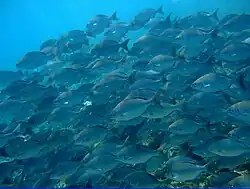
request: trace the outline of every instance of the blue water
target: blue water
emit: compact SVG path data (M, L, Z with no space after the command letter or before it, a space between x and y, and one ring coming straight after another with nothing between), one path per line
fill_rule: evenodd
M184 16L199 11L212 11L220 7L220 16L230 13L250 13L250 5L249 0L172 0L133 0L129 1L121 0L0 0L0 54L0 69L6 69L10 70L15 69L15 65L17 61L22 55L28 51L37 50L42 42L50 38L56 38L69 30L76 29L83 29L88 20L95 14L101 13L109 15L116 9L119 18L124 21L128 21L132 19L135 14L140 10L144 8L151 7L155 8L163 5L166 13L172 12L176 16Z

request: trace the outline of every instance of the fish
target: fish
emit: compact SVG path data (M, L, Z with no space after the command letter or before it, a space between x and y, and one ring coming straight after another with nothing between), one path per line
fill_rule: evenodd
M191 27L193 26L197 28L209 28L217 25L220 20L218 16L219 9L217 9L212 12L200 11L199 11L195 14L190 15L186 16L183 17L178 20L177 21L177 26L186 28L187 27Z
M160 54L156 56L151 59L146 67L151 70L158 72L164 72L170 70L172 69L170 68L173 68L176 63L177 63L178 59L172 56Z
M104 30L110 26L113 20L118 20L116 13L115 11L111 16L109 16L102 14L95 15L91 20L89 20L86 26L86 35L91 37L95 37L100 34L104 32Z
M121 43L116 42L118 41L109 40L105 40L101 42L102 43L96 45L96 46L91 49L91 54L94 55L101 56L105 56L114 54L118 52L120 48L125 49L123 50L129 51L128 46L127 46L130 39L128 39Z
M168 46L166 45L171 45L171 42L168 41L163 38L160 37L155 35L149 34L145 34L147 35L142 36L136 40L133 44L133 47L138 48L144 50L151 50L151 48L159 48L159 47L164 45Z
M170 125L169 125L168 129L169 127L169 132L179 135L184 135L193 134L195 133L200 129L204 128L203 124L199 124L195 122L192 120L187 119L183 118L185 119L180 119L176 121Z
M222 172L217 175L211 180L211 184L214 186L227 186L229 181L230 181L236 177L240 175L239 174L234 172L224 171L226 172Z
M185 182L183 181L193 180L197 178L201 173L206 171L206 166L208 165L200 165L194 160L189 158L189 157L176 156L174 157L169 159L166 164L168 171L166 175L164 176L171 178L176 181L180 181Z
M165 9L160 6L135 9L132 16L125 19L117 16L119 12L97 12L86 20L82 27L64 31L59 35L43 39L37 49L26 51L16 65L16 70L0 70L0 186L23 187L68 188L72 187L91 188L130 188L135 187L194 188L249 187L248 173L250 160L249 155L250 135L250 78L249 13L241 13L221 12L221 6L209 11L197 9L196 13L179 12L174 9ZM180 7L183 1L173 2Z
M209 147L209 151L220 156L231 157L242 155L244 153L248 152L248 149L241 143L234 140L234 139L227 138L225 139L219 140L212 143Z
M249 52L250 46L244 43L229 43L228 45L223 48L220 52L221 53L217 55L220 60L233 61L241 61L250 58L249 54L246 53Z
M192 88L202 92L216 92L225 90L229 88L232 82L231 78L227 76L219 74L213 73L208 73L199 78L191 84L191 86Z
M164 14L163 10L163 6L160 6L158 9L148 8L142 10L136 15L135 16L131 23L132 27L136 27L137 29L143 27L151 18L155 17L158 13L162 15Z
M117 160L121 162L133 165L144 163L145 163L150 159L155 156L157 156L157 154L155 151L141 145L131 145L124 147L119 151L116 154L115 152L115 156L117 156Z
M154 176L142 171L137 171L129 174L124 178L126 182L127 182L134 187L142 186L147 187L157 187L159 184L158 180L154 177Z
M210 37L211 35L212 37L217 35L217 30L213 30L209 32L207 32L194 28L187 28L189 29L182 30L175 38L176 42L182 45L188 45L195 46L196 44L200 44Z
M11 71L6 71L2 70L4 71L0 71L1 78L0 79L1 79L0 86L1 89L5 89L8 85L15 81L21 80L24 76L22 73L23 72Z
M236 103L232 105L229 107L228 107L227 111L228 115L233 117L239 120L243 121L247 123L249 122L248 116L249 112L249 109L250 101L243 101Z
M46 65L50 59L45 53L38 51L27 52L16 64L16 67L20 69L26 69L31 70L39 67L42 66Z
M232 17L225 22L222 26L222 28L230 32L236 32L244 30L244 29L248 29L249 27L248 21L250 18L249 14L242 13L244 14L236 15L232 15ZM244 23L248 22L247 23L247 24Z
M172 114L173 113L177 111L182 111L183 105L183 104L181 101L180 103L175 104L163 103L154 105L156 104L154 104L148 107L144 113L140 116L147 118L152 119L157 119L165 117Z
M133 97L127 96L125 99L118 104L116 106L112 111L111 114L111 119L113 119L119 121L128 121L141 116L152 103L153 103L156 96L150 99L147 99L139 97Z
M124 22L117 22L119 23L112 24L104 34L106 40L109 40L120 41L126 36L129 31L130 31L131 27L130 25Z
M166 28L171 28L172 24L171 19L171 14L170 14L164 19L159 19L157 23L156 21L153 26L152 24L149 30L149 33L158 34L160 34L165 31ZM147 25L149 23L148 21Z
M233 180L229 181L229 185L233 187L240 187L245 188L249 187L249 175L241 175L237 177L232 179Z
M159 89L162 85L163 87L164 82L163 84L162 80L146 79L143 79L135 81L132 85L130 85L129 89L131 90L144 89L148 89L157 91L157 89Z

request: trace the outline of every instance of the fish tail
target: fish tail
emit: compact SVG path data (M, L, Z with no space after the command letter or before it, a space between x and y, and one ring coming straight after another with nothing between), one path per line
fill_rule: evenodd
M162 104L160 99L162 99L160 97L165 94L163 93L165 92L164 89L159 89L149 101L153 102L151 103L156 105L163 106L160 104Z
M85 185L86 188L93 188L93 186L91 178L89 177L86 184Z
M164 15L163 6L162 4L157 10L157 14L158 13L162 15Z
M171 50L171 56L173 57L177 57L178 55L176 47L172 47Z
M212 38L214 38L218 36L219 29L216 27L215 28L211 30L208 34L211 35Z
M219 21L218 14L219 8L218 8L210 15L217 21Z
M228 77L234 81L238 84L239 84L239 85L245 92L247 89L246 85L245 87L244 78L244 72L238 71L240 72L230 74Z
M183 111L183 110L185 106L186 105L185 100L182 100L178 102L174 105L176 111L177 110Z
M171 17L172 13L169 13L165 20L165 23L167 23L171 25Z
M185 56L185 49L183 48L184 49L180 49L177 51L176 47L172 46L171 50L171 54L172 56L177 58L181 60L185 60L186 59Z
M180 26L180 18L176 17L172 22L173 23L172 26L174 28L184 29Z
M214 172L213 171L216 164L216 162L214 161L210 161L212 162L209 162L202 166L203 170L203 171L207 171L212 174L214 174Z
M130 39L128 39L126 40L120 44L121 49L122 48L128 52L129 52L128 45L128 41L129 43Z
M110 16L110 20L117 20L115 21L119 20L117 16L117 12L116 11Z
M123 55L119 61L118 59L118 62L123 64L126 63L127 56L125 54L124 57Z
M165 84L169 81L166 76L166 73L164 72L160 74L162 75L161 79L162 83Z
M237 77L236 78L236 79L238 82L241 88L245 91L247 90L247 87L245 86L244 79L244 74L242 74Z

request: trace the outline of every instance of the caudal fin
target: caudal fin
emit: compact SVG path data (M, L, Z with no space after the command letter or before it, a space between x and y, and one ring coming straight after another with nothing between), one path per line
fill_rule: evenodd
M120 43L120 47L127 51L128 53L129 51L128 46L128 42L131 40L129 39L125 40L124 42Z
M110 20L119 20L117 16L117 12L116 11L110 16Z
M160 13L158 14L164 15L163 6L162 5L157 9L157 13Z
M126 63L127 57L127 55L125 55L119 60L118 61L118 62L124 64L122 63Z
M171 24L171 17L172 13L171 13L166 17L165 21L166 25L167 25L171 26L172 22Z
M172 21L172 27L175 28L179 29L183 29L180 25L180 21L181 19L177 17Z
M177 49L174 47L171 48L171 53L172 57L177 57L178 53L177 55Z
M212 29L209 33L208 31L209 36L210 34L212 38L216 38L218 36L219 30L218 28L216 28Z
M210 15L217 21L219 21L218 14L219 8L218 8Z

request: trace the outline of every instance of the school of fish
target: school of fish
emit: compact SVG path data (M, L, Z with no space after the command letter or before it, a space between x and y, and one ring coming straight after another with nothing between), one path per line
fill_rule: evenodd
M180 18L173 18L172 14L166 15L162 6L158 8L149 8L139 11L129 23L121 22L115 11L112 15L97 14L85 26L78 30L73 30L55 39L50 39L42 43L38 51L27 52L16 64L17 71L0 71L0 187L17 187L58 188L70 187L95 188L113 187L120 188L197 187L229 187L250 188L250 182L250 14L229 14L219 18L217 9L213 12L200 12ZM102 38L97 43L90 43L98 37ZM128 37L137 34L136 38Z

